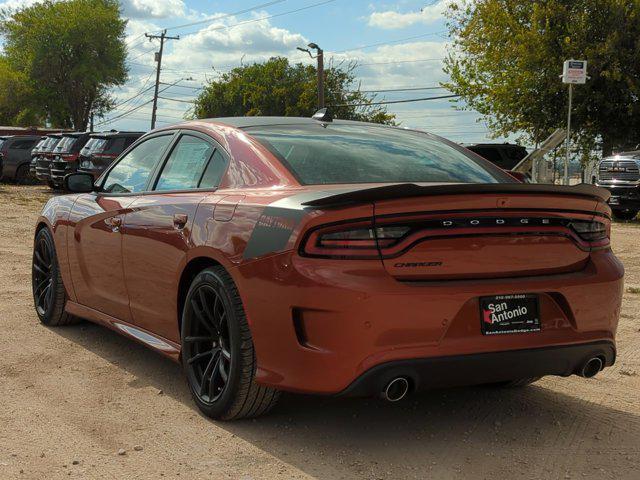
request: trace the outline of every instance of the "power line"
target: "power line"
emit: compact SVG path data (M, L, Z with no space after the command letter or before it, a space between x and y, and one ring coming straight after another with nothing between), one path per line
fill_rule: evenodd
M231 25L227 25L214 28L207 30L210 31L215 31L229 29L242 25L263 21L295 13L313 8L334 2L338 0L326 0L321 2L320 2L306 6L276 14L269 15L255 19L239 22ZM186 33L184 36L189 36L200 32L198 31Z
M419 87L397 88L382 89L372 90L359 90L360 93L377 93L398 92L418 91L429 90L438 90L447 89L445 87L437 86L431 86L429 87ZM359 91L353 91L349 93L355 93Z
M402 103L406 103L422 101L436 100L452 98L458 97L461 95L455 95L445 95L441 96L429 97L410 99L390 101L385 101L366 103L349 104L329 105L329 107L337 108L340 107L352 107L367 106L382 105Z
M196 102L193 100L186 100L171 98L160 96L158 98L165 100L177 102L187 103L191 103L192 104Z
M148 101L121 114L117 116L103 121L97 124L96 126L100 126L105 125L125 116L129 115L128 114L138 110L144 106L149 104L153 102L153 100L148 100Z
M198 25L214 22L214 21L233 16L240 15L263 8L287 1L288 0L276 0L268 2L235 12L218 16L186 24L176 26L168 27L164 30L173 30Z
M396 43L400 43L405 41L437 35L441 33L445 33L448 31L444 30L443 31L428 33L407 37L400 39L390 41L382 42L366 45L355 47L333 52L329 52L336 54L343 53L355 50L359 50Z

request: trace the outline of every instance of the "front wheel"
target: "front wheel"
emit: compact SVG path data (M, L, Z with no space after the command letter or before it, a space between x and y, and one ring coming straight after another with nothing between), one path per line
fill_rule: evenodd
M204 414L214 419L231 420L262 415L275 405L279 397L279 391L255 383L256 359L253 343L242 303L236 285L223 267L213 267L204 270L193 280L185 301L181 330L181 357L190 390L197 405Z
M36 235L32 263L32 288L35 307L38 317L43 324L51 326L59 326L77 323L78 319L65 312L66 294L59 268L53 237L47 228L41 228Z
M612 212L615 219L629 221L627 220L632 220L637 216L639 211L634 209L624 209L626 210L618 209L613 209Z

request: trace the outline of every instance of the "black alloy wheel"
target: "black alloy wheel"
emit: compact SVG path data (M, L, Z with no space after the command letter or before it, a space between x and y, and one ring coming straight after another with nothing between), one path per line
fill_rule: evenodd
M53 292L54 292L52 275L53 265L53 255L46 235L39 235L34 246L32 279L33 281L33 292L35 305L38 315L42 317L48 312L53 301Z
M191 297L187 308L193 320L190 324L190 328L183 340L184 345L183 356L185 356L189 374L193 380L195 389L202 402L211 404L220 398L227 386L232 365L232 358L230 348L230 334L227 321L227 312L220 294L211 286L206 284L198 287Z
M209 417L222 420L231 420L262 415L277 403L279 392L275 389L257 384L255 378L257 364L253 342L240 295L232 278L222 266L206 268L195 276L187 293L182 314L181 335L181 358L189 387L195 402L201 411Z
M56 326L76 323L79 319L65 312L66 294L59 267L53 238L48 228L41 228L37 233L35 238L32 265L32 287L35 309L40 320L44 325Z

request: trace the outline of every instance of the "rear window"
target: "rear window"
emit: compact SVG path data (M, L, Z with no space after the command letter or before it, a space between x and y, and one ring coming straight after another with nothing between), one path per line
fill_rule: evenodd
M428 134L407 130L371 125L330 124L325 126L318 123L310 125L247 127L247 132L274 153L281 161L304 184L392 183L400 182L469 183L494 183L509 181L507 177L491 165L483 165L461 151Z
M78 139L77 137L63 137L57 145L56 148L56 152L63 153L69 153Z
M98 150L102 150L108 140L101 138L90 138L81 151L80 154L84 156L87 156L94 152Z

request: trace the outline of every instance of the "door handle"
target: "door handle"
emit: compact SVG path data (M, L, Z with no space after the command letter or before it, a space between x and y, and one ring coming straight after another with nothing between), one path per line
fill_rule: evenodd
M188 214L179 213L178 214L174 214L173 219L174 228L181 229L186 225L188 218Z
M120 217L112 217L105 220L105 223L110 226L113 232L118 232L122 224L122 218Z

